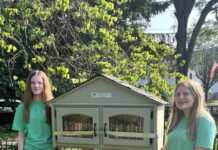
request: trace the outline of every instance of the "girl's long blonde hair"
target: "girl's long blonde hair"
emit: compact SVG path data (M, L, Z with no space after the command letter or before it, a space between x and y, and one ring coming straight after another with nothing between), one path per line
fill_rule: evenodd
M26 88L23 96L24 108L24 118L27 124L29 121L29 109L30 103L31 103L33 98L33 94L31 90L31 80L34 75L36 75L40 76L43 80L44 87L42 95L43 95L42 100L45 103L53 98L53 96L50 85L49 80L47 76L43 71L39 70L33 70L29 75L26 82ZM51 111L50 106L46 104L46 119L47 123L50 123L51 121Z
M188 118L187 129L187 133L190 138L193 139L196 137L196 131L198 123L198 121L202 113L207 112L207 109L205 103L205 96L204 91L201 85L197 82L193 80L187 79L188 80L183 80L178 83L175 89L174 98L175 99L175 94L178 88L182 86L187 88L190 91L194 98L194 102L192 107L190 111L190 115ZM184 115L183 111L178 109L176 106L175 101L175 100L174 100L171 113L169 120L168 128L167 129L167 133L170 133L177 125L181 119Z

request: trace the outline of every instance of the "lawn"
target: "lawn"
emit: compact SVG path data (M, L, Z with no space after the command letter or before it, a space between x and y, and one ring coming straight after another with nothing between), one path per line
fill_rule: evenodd
M17 137L17 132L15 131L4 131L6 132L0 131L0 141L4 141L7 140L11 141L16 139Z
M218 99L214 99L216 100L210 100L206 103L209 105L218 105Z
M214 150L218 150L218 139L216 139L216 142Z
M13 131L4 132L0 131L0 141L7 141L5 140L10 141L14 141L17 137L17 132ZM64 148L64 150L82 150L78 148L79 149L75 148L66 148L68 147ZM216 139L216 142L214 150L218 150L218 139Z

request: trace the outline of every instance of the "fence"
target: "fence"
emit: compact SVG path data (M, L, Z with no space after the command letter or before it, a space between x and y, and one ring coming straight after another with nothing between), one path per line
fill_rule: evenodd
M0 150L17 150L18 149L17 145L17 141L0 141ZM217 150L218 148L218 134L217 134L215 139L214 146L213 150ZM62 146L62 149L57 149L60 150L83 150L78 148L74 149L76 148L65 147L63 148Z
M18 148L17 141L1 141L0 139L0 150L17 150ZM59 149L58 148L55 150L83 150L79 148L64 147L63 147Z
M17 141L0 141L0 150L17 150L18 149L17 146Z

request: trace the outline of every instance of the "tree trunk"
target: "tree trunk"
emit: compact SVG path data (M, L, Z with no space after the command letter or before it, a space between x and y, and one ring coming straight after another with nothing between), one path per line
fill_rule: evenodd
M176 10L175 15L177 19L178 23L178 27L176 35L177 44L176 49L176 54L180 54L182 56L177 59L177 68L178 72L182 73L182 74L186 75L188 70L188 63L189 62L185 61L185 64L182 66L180 65L183 60L186 60L186 54L187 50L186 44L187 42L187 29L188 19L191 11L194 5L195 1L196 0L174 0L174 5Z
M182 56L177 59L177 71L187 76L189 66L194 48L196 43L197 37L208 13L213 10L213 6L217 3L218 3L218 0L211 0L207 3L202 11L198 21L191 35L191 38L189 42L187 39L187 29L188 19L191 12L193 8L196 1L197 0L174 0L173 3L175 7L175 15L177 19L178 23L178 26L176 36L177 43L176 50L176 54L180 54ZM184 60L185 61L183 66L181 66L181 64Z
M208 100L208 94L209 90L206 91L205 89L205 101L207 104Z

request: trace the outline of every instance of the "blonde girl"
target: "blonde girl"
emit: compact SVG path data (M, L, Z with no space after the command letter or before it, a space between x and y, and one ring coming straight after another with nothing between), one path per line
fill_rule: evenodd
M213 149L214 139L217 131L214 119L207 110L205 103L204 92L202 86L197 82L193 80L188 79L186 80L180 81L177 85L175 89L174 96L174 100L172 108L172 112L169 121L169 125L167 130L167 134L166 141L163 148L165 150L206 150Z

